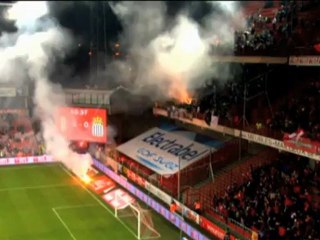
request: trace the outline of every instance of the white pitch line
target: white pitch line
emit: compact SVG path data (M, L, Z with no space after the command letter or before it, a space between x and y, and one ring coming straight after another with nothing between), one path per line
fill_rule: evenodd
M73 240L77 240L76 238L71 231L67 225L63 220L58 213L55 208L52 208L52 210L55 214L59 220L68 232L71 237Z
M88 189L83 185L81 181L80 181L65 168L64 165L61 164L60 166L65 173L77 181L82 188L94 199L96 200L98 204L102 207L116 219L136 238L138 238L137 234L132 231L128 226L126 226L124 222L119 219L120 218L115 217L114 213L108 208L105 206L103 202Z
M6 188L0 188L0 192L8 191L12 191L27 190L27 189L31 190L36 189L49 188L66 187L77 186L74 184L50 184L52 185L47 185L31 186L18 187Z

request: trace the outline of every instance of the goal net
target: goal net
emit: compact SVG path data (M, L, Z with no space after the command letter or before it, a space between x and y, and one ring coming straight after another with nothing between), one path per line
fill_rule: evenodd
M130 232L134 234L137 239L150 239L159 238L160 234L156 230L153 223L152 214L150 210L144 209L141 207L137 201L127 204L120 207L115 207L115 216L127 227ZM116 195L116 199L121 197Z

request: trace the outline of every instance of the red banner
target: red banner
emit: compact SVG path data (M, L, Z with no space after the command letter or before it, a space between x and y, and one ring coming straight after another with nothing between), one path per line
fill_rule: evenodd
M206 230L211 234L219 239L223 240L225 236L226 232L217 226L207 219L201 216L200 219L200 226ZM232 236L229 238L232 240L236 239Z
M290 135L285 133L283 141L285 146L290 147L290 148L299 150L314 154L320 154L320 143L315 141L313 141L307 138L302 137L297 140L295 139L290 139L288 136Z
M107 139L107 114L105 109L82 108L66 107L62 107L57 110L56 117L56 123L58 128L61 132L68 140L83 141L106 143Z
M145 180L140 176L134 172L129 169L125 169L127 170L125 171L128 178L129 179L140 186L144 187L145 189Z
M100 194L104 192L107 192L113 189L116 185L112 180L105 176L100 176L90 183L90 188L94 190L97 194Z

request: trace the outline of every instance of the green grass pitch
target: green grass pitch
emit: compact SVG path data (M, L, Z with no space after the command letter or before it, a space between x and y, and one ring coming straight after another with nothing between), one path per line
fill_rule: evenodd
M32 165L0 167L0 240L96 240L100 239L115 240L132 240L136 239L132 233L114 216L114 210L104 203L94 194L83 186L74 178L59 164L49 164L47 165ZM162 236L157 239L166 240L175 240L179 239L179 230L157 214L153 213L153 221L156 229Z

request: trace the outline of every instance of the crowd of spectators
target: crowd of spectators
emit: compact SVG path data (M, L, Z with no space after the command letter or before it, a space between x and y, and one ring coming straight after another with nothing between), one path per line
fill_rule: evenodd
M279 131L290 133L297 131L297 129L303 129L305 133L304 136L317 141L320 141L320 114L319 110L320 98L320 82L316 81L312 81L308 87L304 90L302 90L299 96L296 96L288 101L282 105L278 111L276 111L274 117L269 124L269 128Z
M32 129L30 120L25 116L20 115L22 114L12 113L1 113L0 116L0 158L13 157L33 156L41 154L41 149L37 143L34 133Z
M309 239L320 239L320 231L318 227L320 223L320 213L319 204L313 201L315 192L319 190L320 179L319 172L308 167L306 159L296 159L293 163L287 159L282 159L270 165L264 166L250 172L247 176L248 180L246 184L239 186L235 184L228 188L223 196L214 198L214 209L226 218L231 218L252 229L259 233L259 239L288 239L292 240Z
M249 16L246 20L246 29L243 31L235 31L235 46L236 50L244 50L248 49L253 50L269 49L282 46L285 44L287 44L292 33L292 23L293 15L296 9L295 3L291 1L284 5L280 5L282 6L274 12L274 16L263 16L261 12L262 9L255 13Z
M209 112L214 115L219 116L220 119L232 120L232 115L230 111L234 105L240 103L242 94L241 89L238 82L234 81L228 81L222 86L217 85L213 82L205 86L203 90L202 89L203 94L199 93L199 100L195 108L199 107L198 111L201 113L205 113Z
M319 38L318 30L320 21L319 14L314 14L308 15L308 11L313 11L319 7L319 4L310 3L311 8L304 8L302 3L298 1L282 1L280 6L265 6L247 14L244 6L245 23L244 27L234 29L234 47L232 50L235 54L244 55L260 54L275 55L286 55L289 53L294 53L301 52L301 50L308 52L317 53L313 48ZM212 52L215 54L230 54L231 48L220 39L214 42L212 46Z

